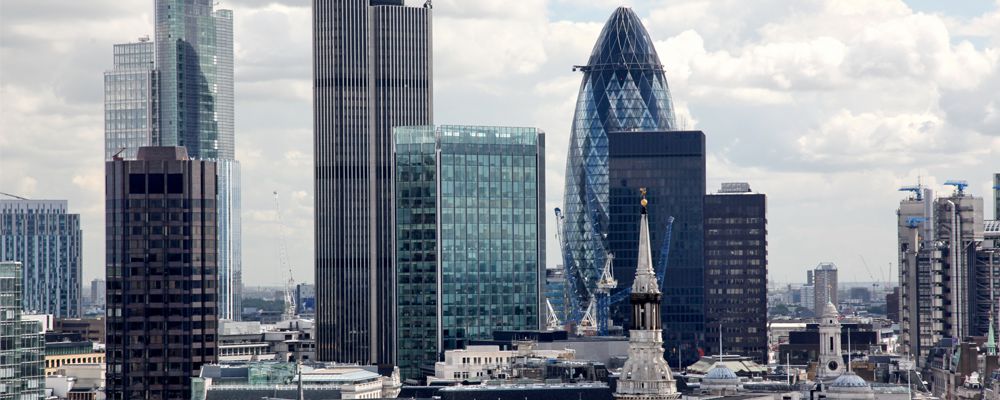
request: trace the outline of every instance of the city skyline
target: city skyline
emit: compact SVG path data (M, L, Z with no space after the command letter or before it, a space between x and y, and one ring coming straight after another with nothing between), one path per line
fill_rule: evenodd
M920 178L938 193L948 194L943 180L957 178L972 182L968 192L984 198L989 208L1000 138L997 121L972 104L985 104L1000 83L1000 60L986 51L1000 44L997 4L988 9L931 10L925 1L909 3L924 14L916 14L897 3L865 6L869 20L846 23L850 11L822 8L817 1L799 6L800 20L790 19L790 5L766 15L746 10L721 10L719 15L699 15L689 3L657 7L640 1L632 4L650 32L667 72L680 117L707 134L709 189L724 181L747 181L769 197L770 279L801 281L802 271L826 260L837 263L843 281L868 280L859 255L884 276L896 276L892 212L905 194L895 190ZM110 66L111 45L153 34L151 2L100 4L83 13L76 5L61 7L4 1L2 109L0 130L23 134L0 137L0 189L34 199L67 199L82 216L85 244L83 281L100 276L103 244L101 74ZM561 205L568 128L580 77L570 66L584 62L614 1L573 10L564 2L528 2L500 7L495 3L436 1L435 6L436 123L480 122L537 126L548 133L546 210ZM275 282L268 273L277 262L271 192L277 189L290 204L284 207L296 280L312 282L311 114L310 110L308 1L264 2L244 0L222 5L235 11L238 158L245 159L243 179L255 186L244 190L245 281L248 285ZM87 35L28 27L37 14L53 17ZM877 28L898 30L909 47L874 54L888 44L879 37ZM559 258L551 218L547 223L547 264L554 265ZM499 40L495 46L476 46L472 56L455 51L473 40ZM845 26L825 30L803 25L822 17ZM48 61L56 73L39 78L31 66ZM814 224L802 224L803 219L823 219L827 235L813 235ZM849 32L855 25L881 20L867 35ZM876 95L889 88L909 94L891 102ZM107 19L99 29L86 20L98 13ZM880 65L860 63L864 55L882 57ZM289 34L271 32L268 27L291 27ZM724 28L718 22L728 18L740 22ZM470 18L485 18L481 27L472 25ZM510 95L519 92L531 93L532 100ZM745 63L745 70L734 72L736 63ZM874 219L885 223L866 229ZM792 51L806 55L792 60Z

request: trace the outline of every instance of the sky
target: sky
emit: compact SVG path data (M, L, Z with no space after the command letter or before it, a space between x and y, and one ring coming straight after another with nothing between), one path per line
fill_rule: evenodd
M678 113L689 127L706 132L709 192L717 191L721 182L744 181L768 197L769 280L774 284L805 281L805 270L827 260L839 265L841 281L896 280L895 210L901 197L898 187L921 182L938 192L950 193L946 179L968 179L971 193L984 197L987 210L992 210L991 175L1000 171L1000 1L871 0L585 0L435 0L434 9L435 123L534 126L547 132L546 177L548 264L559 263L551 209L561 206L568 137L581 76L570 67L585 63L604 22L616 6L629 5L641 16L658 49ZM153 0L3 0L0 4L0 191L35 199L68 199L71 211L83 215L85 281L104 276L103 72L112 66L111 45L153 35ZM313 216L310 0L221 0L218 7L234 10L237 157L243 166L243 275L246 286L279 285L285 279L278 263L280 231L272 193L278 191L294 276L298 282L313 282Z

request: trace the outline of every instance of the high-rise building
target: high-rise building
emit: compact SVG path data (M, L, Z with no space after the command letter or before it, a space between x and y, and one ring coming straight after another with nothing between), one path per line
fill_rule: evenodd
M1000 220L1000 173L995 173L993 183L994 197L994 204L995 208L994 215L994 220Z
M439 125L395 128L395 175L396 255L398 339L397 361L404 378L421 378L420 367L433 365L446 350L463 349L471 339L489 339L495 330L532 330L541 328L544 311L545 260L544 191L544 133L532 128Z
M718 193L705 196L705 307L706 355L737 354L753 358L758 363L765 365L768 361L767 308L767 252L766 195L752 192L748 183L724 183ZM724 329L722 337L722 349L718 349L720 329Z
M315 180L315 260L317 295L317 357L324 361L390 364L394 362L396 322L393 255L392 128L396 126L428 125L432 123L431 7L406 7L403 0L315 0L313 4L314 146Z
M217 175L215 162L189 159L184 147L143 147L138 150L136 160L115 160L106 163L106 200L107 357L107 395L109 399L187 399L191 392L191 379L203 364L217 362L217 288L218 255L216 231L218 221L216 203Z
M705 135L698 131L628 132L607 132L608 167L606 176L609 180L605 247L614 255L614 275L620 287L627 287L633 279L638 255L636 251L639 199L643 188L649 201L650 239L654 245L652 250L655 264L658 268L667 263L666 272L670 279L664 279L662 317L664 340L671 362L678 359L676 352L681 351L681 360L685 365L697 361L700 347L704 347L704 239L705 161ZM625 325L630 317L629 304L619 304L610 311L613 323ZM670 238L668 260L662 258L668 244ZM671 236L666 233L672 219Z
M990 328L991 320L996 330L996 294L1000 292L1000 281L993 276L1000 254L989 241L1000 233L989 233L992 224L984 220L984 202L982 198L965 193L965 182L950 181L957 189L946 197L933 198L929 190L914 189L915 195L901 201L897 212L900 267L900 340L905 353L924 363L934 345L944 338L978 336L986 335Z
M549 303L545 308L551 307L551 311L546 311L553 315L546 315L546 318L553 317L560 322L560 326L565 324L571 311L571 304L570 293L564 267L561 264L553 268L546 268L546 281L545 300Z
M0 263L0 344L0 372L0 400L45 400L45 342L40 321L22 320L22 304L23 284L26 280L22 271L22 263L6 261Z
M604 267L607 254L610 250L611 197L609 191L617 182L611 181L609 175L609 132L629 132L640 135L653 131L666 131L676 128L673 106L663 68L654 45L640 19L632 9L619 6L608 20L599 36L586 65L573 67L583 72L572 128L566 170L562 245L565 263L579 270L589 291L579 287L574 293L585 293L593 291ZM586 304L590 299L579 299L578 304ZM704 195L704 186L697 194ZM660 228L655 220L653 228ZM637 191L630 196L639 196Z
M828 302L838 305L838 285L837 268L835 264L831 262L821 262L813 269L814 301L814 311L816 315L820 315Z
M66 200L47 200L5 199L0 201L0 261L19 261L23 266L23 308L26 313L51 314L57 317L79 317L81 313L82 279L82 233L80 225L80 215L69 213Z
M91 297L90 295L91 304L95 306L103 307L105 305L106 293L106 285L104 280L100 279L93 279L91 283L90 291Z
M218 289L218 316L223 319L239 319L241 312L242 285L240 164L235 158L233 34L233 15L231 10L214 10L215 0L155 0L156 64L158 81L159 141L152 144L158 146L184 146L192 159L214 161L217 167L218 185L217 207Z
M682 396L678 391L669 365L664 359L663 336L660 322L662 300L657 276L653 266L652 246L648 224L648 200L643 197L640 204L640 216L637 252L637 264L631 284L630 303L632 309L630 321L628 358L623 366L614 397L621 400L667 400L678 399Z
M810 310L815 310L815 286L811 284L807 284L800 287L800 301L799 306Z
M155 145L159 141L158 132L158 90L157 73L155 69L155 44L146 37L135 42L113 45L113 68L104 73L105 125L105 161L110 161L115 156L133 160L139 147Z

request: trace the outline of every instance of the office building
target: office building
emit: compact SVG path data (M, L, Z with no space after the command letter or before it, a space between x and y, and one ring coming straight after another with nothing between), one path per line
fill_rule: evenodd
M704 134L699 131L666 131L662 132L608 132L608 177L610 181L606 247L614 256L613 272L619 287L629 287L634 276L637 259L639 201L643 188L649 201L650 236L654 266L664 268L669 279L664 279L662 317L665 346L671 355L667 360L676 361L678 350L685 365L698 361L698 347L704 347L704 256L705 144ZM629 305L624 302L611 307L611 318L616 325L626 326L630 317ZM669 258L663 260L669 240Z
M585 284L592 292L604 266L607 253L613 250L609 247L612 204L609 190L618 183L610 178L609 140L610 132L628 132L635 135L643 135L647 132L672 130L676 128L673 106L663 68L652 41L635 12L628 7L618 7L608 20L599 36L586 65L573 67L583 72L571 133L565 180L564 217L561 247L564 253L563 258L568 267L579 269ZM574 293L587 293L586 288L578 288ZM586 305L589 299L581 298L577 303ZM704 185L696 194L704 196ZM653 229L661 228L654 220ZM629 194L634 198L639 192Z
M79 317L81 313L82 279L82 234L79 214L69 213L66 200L31 200L15 198L0 200L0 261L16 261L22 264L23 282L23 309L26 313L41 314L51 314L57 317Z
M242 291L240 164L235 158L234 109L233 22L232 10L214 10L215 0L155 0L156 43L155 48L158 85L158 140L153 146L184 146L192 159L213 161L216 165L218 194L216 199L217 221L216 237L218 253L218 312L221 319L240 319Z
M994 212L994 220L1000 221L1000 173L996 173L993 180L994 200L995 211Z
M104 73L105 126L105 161L110 161L116 156L127 159L134 159L138 148L155 145L159 141L158 132L159 111L157 107L158 101L158 77L155 67L155 45L147 36L134 42L113 45L113 68Z
M811 311L815 310L815 288L812 284L802 285L799 289L800 293L800 301L799 306L807 309Z
M107 235L106 239L107 319L107 398L112 399L186 399L190 394L191 379L203 364L216 363L218 266L216 193L217 189L216 166L214 162L189 159L184 147L143 147L138 150L136 160L115 160L106 163Z
M407 7L402 0L315 0L313 4L313 26L315 229L316 309L318 357L325 361L392 364L395 360L396 304L394 296L392 173L392 127L432 124L432 55L430 2L424 7Z
M837 269L836 265L831 262L824 262L817 265L813 272L814 298L814 311L817 316L822 315L824 308L827 303L839 304L838 290Z
M567 321L571 311L571 295L563 266L559 265L554 268L546 268L546 277L545 300L547 301L546 308L546 328L562 329ZM558 322L558 326L550 326Z
M977 250L984 239L984 204L982 198L964 193L964 186L958 186L950 196L938 198L934 202L934 215L933 224L936 250L931 257L932 272L941 274L947 290L932 303L940 306L942 319L936 321L932 320L932 326L940 328L945 337L964 338L968 336L984 336L988 326L991 307L989 285L992 280L988 268L981 272L976 268Z
M76 333L67 334L54 332L44 332L45 358L45 375L50 376L58 374L59 370L71 365L98 364L103 365L105 356L104 350L95 348L95 343Z
M385 369L373 366L314 363L303 363L263 361L257 362L204 365L194 378L195 384L188 398L192 400L271 399L291 399L314 400L337 399L381 399L396 398L401 388L398 371L390 367Z
M24 276L21 263L5 261L0 263L0 341L3 345L0 349L0 382L0 400L40 400L45 399L44 363L45 359L45 344L41 326L38 322L22 320L22 300Z
M759 364L768 364L767 322L767 240L766 195L752 192L748 183L724 183L717 194L710 194L705 197L705 281L706 355L735 354L749 357ZM718 348L720 329L724 329L722 336L722 350Z
M942 284L931 272L930 250L934 237L932 229L934 195L932 190L917 186L910 189L912 194L901 201L897 210L897 227L899 278L900 289L899 308L900 333L899 340L903 353L922 360L938 340L939 334L935 334L931 320L934 307L941 309L942 304L934 305L933 288Z
M99 307L104 307L105 303L106 289L106 285L104 280L96 278L92 280L90 288L90 297L91 305Z
M312 284L297 284L295 292L295 299L296 315L313 315L316 310L316 287Z
M432 366L444 351L463 348L472 339L489 338L494 330L540 329L544 312L545 259L544 192L544 134L533 128L440 125L395 128L395 190L398 342L397 361L404 378L419 378L421 365Z

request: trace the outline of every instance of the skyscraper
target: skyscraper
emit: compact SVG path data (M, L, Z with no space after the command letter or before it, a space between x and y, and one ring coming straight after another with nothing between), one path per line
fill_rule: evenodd
M159 141L158 132L158 88L157 73L155 69L155 46L147 37L131 43L117 44L113 46L113 68L104 74L105 100L105 161L110 161L114 155L127 159L134 159L139 147L155 145Z
M994 197L994 203L995 209L994 216L994 220L1000 220L1000 173L995 173L993 183Z
M314 142L315 184L315 260L317 293L317 358L328 361L390 364L394 362L396 319L394 291L392 189L392 130L393 126L426 125L432 124L431 10L428 3L425 7L407 7L402 0L315 0L313 5Z
M215 161L218 173L217 223L219 297L218 302L219 317L225 319L239 319L241 310L242 276L241 241L241 200L240 165L235 156L234 112L233 17L232 10L214 10L215 0L155 0L156 66L158 79L159 141L152 144L159 146L184 146L192 159Z
M607 240L609 221L608 132L664 131L676 128L672 102L663 68L652 41L635 12L629 8L619 6L608 20L598 38L587 65L573 67L583 72L571 133L565 183L563 238L564 259L580 270L586 284L593 290L604 266L608 245ZM586 304L587 299L581 299L580 304Z
M57 200L0 199L0 261L17 261L23 265L23 302L24 312L50 314L60 318L79 318L81 313L82 279L82 231L80 225L80 215L69 213L66 200Z
M705 314L707 355L737 354L754 358L757 362L765 365L768 361L767 306L767 253L766 198L765 194L753 193L747 183L724 183L718 193L706 195L705 202ZM723 329L722 350L718 348L720 329Z
M837 268L835 264L831 262L822 262L815 267L813 271L814 281L814 311L816 315L821 315L825 306L829 302L835 305L838 304L838 285Z
M115 160L106 163L107 235L106 239L107 333L107 395L109 399L188 399L191 392L191 379L203 364L217 362L217 278L218 256L216 236L216 166L214 162L189 159L183 147L143 147L138 150L136 160Z
M21 297L24 292L22 284L26 281L20 262L0 261L0 344L0 395L0 400L45 400L45 342L40 321L22 320L22 301Z
M942 306L932 293L935 285L929 251L934 239L933 228L933 191L918 186L912 188L913 194L900 202L897 212L897 228L900 295L899 306L900 330L900 341L902 352L921 362L940 337L935 335L932 319L935 308L943 312Z
M607 132L609 193L606 248L614 254L614 274L621 288L631 283L639 255L636 251L640 189L645 189L649 201L650 239L655 246L651 249L656 267L667 266L662 295L664 303L661 307L664 339L670 362L677 360L677 351L681 352L681 361L686 364L698 360L698 347L704 347L704 253L705 149L705 135L699 131L623 132ZM617 324L625 324L630 317L628 304L620 304L611 311L612 320ZM667 230L672 218L668 260L662 258L667 245Z
M398 341L397 361L404 378L421 378L420 366L433 366L444 351L464 348L471 339L488 339L495 330L540 329L544 312L545 259L544 192L544 134L533 128L440 125L395 128L395 189Z

